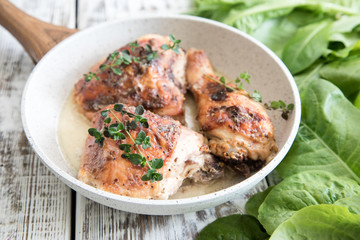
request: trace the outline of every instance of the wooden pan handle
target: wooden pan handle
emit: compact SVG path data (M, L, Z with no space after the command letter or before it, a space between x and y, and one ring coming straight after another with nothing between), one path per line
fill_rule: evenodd
M58 43L69 36L78 31L77 29L71 29L50 24L39 20L29 15L22 11L6 0L0 0L0 24L8 30L22 45L35 63L36 63L53 47Z

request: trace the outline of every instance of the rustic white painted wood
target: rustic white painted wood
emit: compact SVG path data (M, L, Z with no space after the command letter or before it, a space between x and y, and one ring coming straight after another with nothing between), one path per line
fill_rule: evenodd
M237 213L244 213L246 200L255 193L264 190L267 186L266 181L264 180L240 198L207 210L191 213L169 216L150 216L128 213L113 209L99 204L77 194L76 207L76 239L194 239L202 228L217 218ZM81 29L106 21L134 16L143 16L150 13L180 13L188 11L191 7L192 0L173 1L169 0L100 0L93 1L79 0L78 11L78 26Z
M78 194L76 204L76 239L137 239L146 240L159 239L163 240L184 239L194 239L200 230L208 224L220 217L238 213L245 213L245 204L248 198L258 191L262 191L266 189L266 183L262 182L238 199L228 202L214 208L196 212L169 216L152 216L128 213L107 207L94 202Z
M32 62L18 42L4 29L0 26L0 187L0 239L69 239L71 232L71 190L61 182L42 164L29 145L23 132L21 123L20 108L21 94L25 83L34 66ZM59 0L55 1L37 0L28 1L24 0L15 0L14 4L28 13L42 20L56 24L71 27L75 27L75 0Z
M136 16L144 16L152 14L169 14L184 13L189 11L193 6L193 0L94 0L90 1L84 0L78 0L78 28L81 29L106 21L118 19L123 19Z

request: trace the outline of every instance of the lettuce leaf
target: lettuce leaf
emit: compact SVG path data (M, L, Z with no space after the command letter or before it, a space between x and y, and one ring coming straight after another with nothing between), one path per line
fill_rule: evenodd
M246 210L248 214L257 218L258 218L258 210L261 205L271 190L272 190L273 186L269 186L265 191L256 193L247 201L246 206Z
M324 239L359 239L360 233L360 215L351 214L346 207L322 204L320 205L306 207L298 211L290 218L279 226L272 235L270 239L315 239L319 240Z
M320 76L326 79L334 84L340 88L344 94L348 97L355 93L357 93L360 89L360 55L356 55L343 59L337 60L323 66L320 71Z
M328 42L331 26L331 21L327 20L307 25L299 29L295 35L286 45L282 53L282 59L291 72L291 73L295 74L300 72L308 67L314 63L324 53L327 48Z
M360 146L359 142L360 130L359 124L360 118L360 111L349 102L338 88L331 83L327 81L319 79L311 79L303 78L297 82L302 88L301 94L302 106L302 119L298 134L291 149L285 158L277 168L278 172L282 178L307 170L318 169L324 169L338 176L346 176L360 182ZM304 83L301 81L308 81Z
M347 207L350 212L355 214L359 214L360 216L360 194L357 194L357 195L350 197L344 198L339 200L334 203L336 205Z
M259 223L254 217L247 215L241 215L237 214L218 219L206 226L198 235L197 240L224 240L229 239L250 240L255 239L259 240L266 239L269 237Z
M289 177L285 179L273 188L262 203L258 211L259 213L258 218L261 223L269 234L272 234L275 229L283 222L293 215L297 211L307 206L321 204L331 204L340 199L353 196L360 193L360 185L351 179L344 177L339 177L329 172L320 170L316 170L312 171L306 171Z

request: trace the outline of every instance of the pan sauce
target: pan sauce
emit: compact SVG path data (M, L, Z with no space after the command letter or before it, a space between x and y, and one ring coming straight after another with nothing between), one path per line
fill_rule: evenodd
M74 170L75 176L79 170L81 162L81 157L90 126L89 121L81 114L77 110L72 98L73 94L71 93L67 98L63 106L60 114L57 133L58 135L58 140L62 154L69 165ZM198 196L221 190L242 181L245 178L225 168L225 177L212 181L208 184L198 183L193 183L185 180L183 184L175 195L171 196L170 199L178 199ZM184 103L185 113L185 118L186 126L196 131L199 129L196 119L196 105L194 100L191 95L188 94Z

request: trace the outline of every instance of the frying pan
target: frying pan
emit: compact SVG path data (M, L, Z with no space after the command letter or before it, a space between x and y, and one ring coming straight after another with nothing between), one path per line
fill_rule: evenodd
M217 22L197 17L176 15L170 16L157 16L142 18L136 18L106 23L80 31L51 25L40 21L22 12L7 1L0 0L0 23L14 35L24 47L33 60L37 64L28 79L23 94L21 111L24 130L30 144L45 165L66 184L83 195L95 201L114 208L135 213L158 215L168 215L195 211L215 206L240 196L267 176L282 160L293 142L299 126L301 108L299 95L295 82L288 70L278 57L260 42L233 28ZM281 119L279 112L274 111L268 112L274 123L277 143L280 150L271 162L248 178L232 186L216 192L190 198L166 200L149 200L126 197L99 190L76 179L76 173L63 157L57 138L57 132L59 115L66 98L71 92L75 83L90 67L115 49L147 33L156 33L164 35L173 34L183 41L181 46L187 49L191 47L203 49L207 52L215 67L231 78L235 78L240 72L247 70L251 75L252 81L248 91L259 90L266 101L283 99L288 103L294 103L295 107L287 121Z

